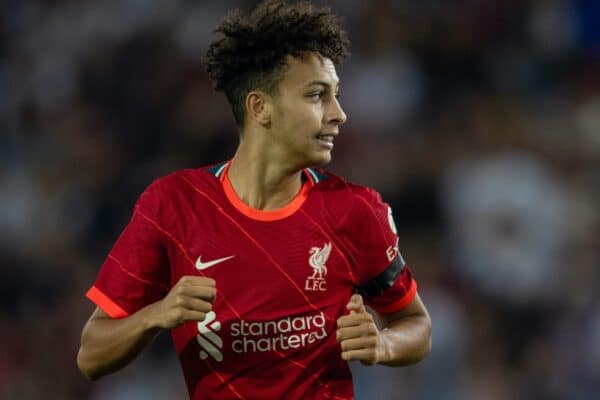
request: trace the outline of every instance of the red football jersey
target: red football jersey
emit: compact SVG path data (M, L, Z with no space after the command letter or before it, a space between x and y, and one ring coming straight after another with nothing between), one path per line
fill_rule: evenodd
M247 206L238 198L227 177L228 162L216 166L177 172L156 181L139 197L131 220L109 254L87 296L112 318L123 318L162 298L185 275L207 276L215 279L218 293L213 308L204 321L187 323L171 330L191 399L353 399L353 390L350 371L336 340L336 319L348 312L345 307L354 291L363 294L366 303L380 312L388 313L400 310L412 301L416 293L416 284L398 251L396 231L389 207L373 189L351 184L332 174L317 169L304 169L304 185L294 200L284 208L272 211L260 211Z

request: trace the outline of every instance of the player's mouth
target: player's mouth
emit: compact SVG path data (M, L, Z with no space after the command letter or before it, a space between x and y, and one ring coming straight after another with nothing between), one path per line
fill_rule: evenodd
M334 139L337 134L338 133L327 134L324 133L316 135L316 138L320 144L324 147L328 149L333 149L333 145Z

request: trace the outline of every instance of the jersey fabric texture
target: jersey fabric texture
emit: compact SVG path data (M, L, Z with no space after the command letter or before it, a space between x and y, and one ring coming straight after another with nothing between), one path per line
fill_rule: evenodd
M170 331L181 362L190 397L196 399L353 399L353 390L350 371L336 340L336 319L347 313L346 305L352 294L377 279L379 290L362 292L368 305L382 313L398 312L415 298L417 286L398 251L398 240L390 209L374 190L349 183L334 175L317 169L305 169L302 189L291 203L279 210L263 211L250 208L238 198L227 177L228 162L214 166L177 172L157 180L147 188L136 203L132 218L110 252L87 296L112 318L123 318L160 299L185 275L208 276L216 280L217 294L213 308L204 321L186 323ZM397 273L387 273L393 265Z

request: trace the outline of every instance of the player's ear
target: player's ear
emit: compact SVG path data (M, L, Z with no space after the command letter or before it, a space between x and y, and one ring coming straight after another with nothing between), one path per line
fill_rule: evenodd
M247 94L245 104L248 118L267 128L271 122L271 110L270 97L265 93L261 91L252 91Z

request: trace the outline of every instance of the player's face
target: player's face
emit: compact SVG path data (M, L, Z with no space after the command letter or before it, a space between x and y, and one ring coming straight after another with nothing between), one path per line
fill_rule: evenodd
M271 122L271 129L275 145L282 158L296 167L323 165L330 161L335 138L338 134L340 125L345 122L346 116L338 102L339 80L334 65L330 59L322 57L315 53L309 53L303 58L288 57L288 67L279 86L279 95L274 101L274 110Z

